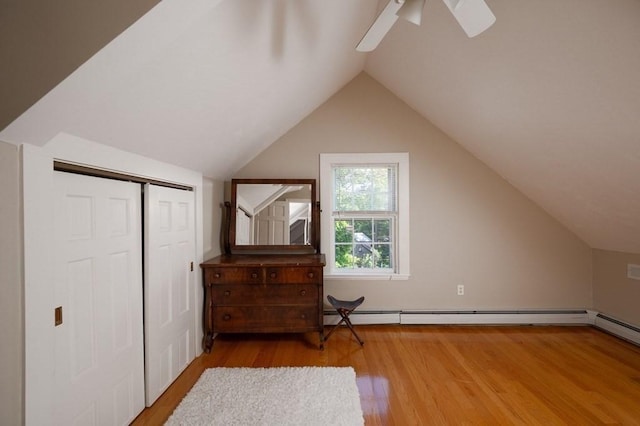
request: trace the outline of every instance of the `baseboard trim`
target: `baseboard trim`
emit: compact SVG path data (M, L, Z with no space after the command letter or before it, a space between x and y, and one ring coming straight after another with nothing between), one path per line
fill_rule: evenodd
M366 324L370 325L381 324L426 325L590 325L640 346L640 328L595 311L582 309L572 309L570 310L488 310L484 311L474 310L417 310L395 311L356 311L351 314L350 318L353 324ZM334 325L339 322L340 318L336 311L326 310L324 314L324 325Z

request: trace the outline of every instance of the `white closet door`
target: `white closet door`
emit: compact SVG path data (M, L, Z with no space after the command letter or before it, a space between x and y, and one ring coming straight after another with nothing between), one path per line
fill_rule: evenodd
M59 425L127 425L144 409L143 320L142 306L141 186L136 184L60 172L54 172L55 199L54 216L56 246L53 279L55 290L54 306L62 307L62 323L55 327L55 345L53 349L55 360L54 418L52 424Z
M145 185L145 282L144 287L145 309L145 353L146 403L149 407L168 387L195 357L195 275L199 266L192 263L195 261L194 192L150 185Z
M235 243L238 245L248 245L252 244L251 231L251 219L243 210L238 208L236 211L236 233L235 235L236 239Z
M269 206L261 211L256 215L255 220L257 243L263 245L288 245L290 241L289 216L289 203L285 201L275 201Z

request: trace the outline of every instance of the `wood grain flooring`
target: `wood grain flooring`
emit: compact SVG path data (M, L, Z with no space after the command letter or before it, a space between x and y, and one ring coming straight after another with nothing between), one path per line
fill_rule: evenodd
M317 346L317 334L299 335L222 335L215 340L212 352L196 359L154 405L140 414L133 425L161 425L207 367L344 366L355 368L366 425L597 425L640 425L640 348L589 326L560 327L556 326L438 326L378 325L356 327L365 344L362 348L346 328L337 330L321 352Z

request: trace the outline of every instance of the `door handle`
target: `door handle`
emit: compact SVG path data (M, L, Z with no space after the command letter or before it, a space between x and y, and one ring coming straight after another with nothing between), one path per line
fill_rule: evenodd
M61 306L54 308L54 324L56 327L62 324L63 322L62 310L62 306Z

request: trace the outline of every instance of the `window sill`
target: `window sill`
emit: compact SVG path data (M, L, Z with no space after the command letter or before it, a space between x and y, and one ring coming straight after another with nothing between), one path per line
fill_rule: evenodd
M408 280L411 276L407 274L332 274L324 273L324 280L355 280L378 281L393 281Z

